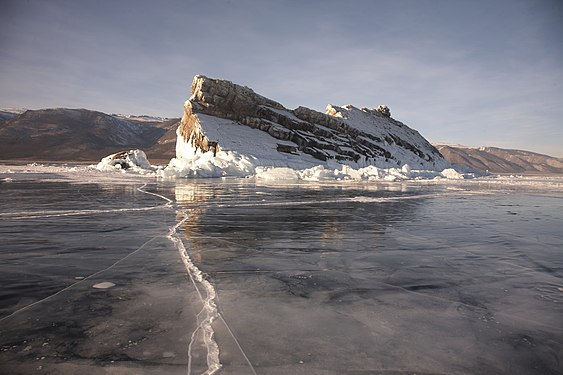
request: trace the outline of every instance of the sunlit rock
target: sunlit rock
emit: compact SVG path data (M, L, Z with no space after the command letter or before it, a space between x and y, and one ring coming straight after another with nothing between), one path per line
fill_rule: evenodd
M201 153L210 153L215 157L222 151L247 156L255 165L283 167L300 167L326 163L349 165L355 167L377 166L386 168L397 167L407 164L417 169L441 170L449 166L440 153L416 131L390 117L388 106L380 106L374 110L365 108L359 109L350 105L342 107L328 105L325 114L302 106L290 111L277 102L255 93L252 89L225 80L213 79L199 75L193 79L191 97L184 104L184 114L179 127L176 154L177 158L190 159Z

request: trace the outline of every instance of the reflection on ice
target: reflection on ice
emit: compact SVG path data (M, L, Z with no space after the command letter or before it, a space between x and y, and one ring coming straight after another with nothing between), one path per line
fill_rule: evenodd
M332 186L310 188L269 185L231 185L225 184L176 187L177 197L191 197L177 201L181 208L194 211L194 226L187 221L182 229L201 268L215 284L219 308L258 373L354 373L359 371L381 373L558 373L562 332L559 322L562 311L557 300L563 263L557 253L563 242L559 230L561 219L556 213L561 207L560 198L515 193L508 195L468 188L406 185L373 188ZM238 200L222 193L231 188Z

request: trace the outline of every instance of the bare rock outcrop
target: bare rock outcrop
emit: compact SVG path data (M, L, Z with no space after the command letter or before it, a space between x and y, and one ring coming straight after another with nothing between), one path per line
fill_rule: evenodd
M178 132L183 142L189 142L194 149L215 152L226 149L226 144L239 145L244 149L244 144L256 141L245 132L247 138L234 141L230 138L227 143L220 126L212 131L206 128L206 123L214 122L213 118L228 120L241 126L245 126L267 134L279 142L277 152L308 155L322 162L333 160L342 163L361 166L373 165L384 166L397 166L408 164L430 169L437 169L447 164L440 153L415 131L403 124L391 118L388 107L381 106L374 110L365 108L359 109L352 106L340 107L329 105L324 114L301 106L294 110L289 110L279 103L258 94L248 87L235 84L229 81L209 78L198 74L193 80L191 97L185 102L184 113ZM240 136L235 132L227 135L232 138Z
M379 105L376 109L376 111L380 113L386 117L391 117L391 113L389 108L385 105Z

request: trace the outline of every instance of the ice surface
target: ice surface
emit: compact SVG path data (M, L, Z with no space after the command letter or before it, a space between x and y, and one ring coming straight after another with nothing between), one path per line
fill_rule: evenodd
M563 288L562 228L563 186L561 178L494 176L465 180L443 178L376 180L352 176L361 169L314 167L301 170L259 167L255 178L163 180L131 173L106 173L89 166L15 165L0 167L0 284L0 373L104 374L109 373L140 374L343 374L373 373L390 374L560 374L563 349ZM412 176L413 171L405 167L392 173ZM104 290L91 287L99 283L116 284Z
M184 233L192 247L193 257L214 281L220 310L259 373L274 374L292 373L327 374L366 373L499 374L558 373L563 331L559 324L563 297L558 290L563 264L558 249L563 243L560 231L561 194L538 196L537 192L505 191L496 193L466 186L462 189L412 185L397 187L395 183L389 186L371 185L294 187L229 185L230 195L217 185L176 186L176 200L193 218L184 224Z

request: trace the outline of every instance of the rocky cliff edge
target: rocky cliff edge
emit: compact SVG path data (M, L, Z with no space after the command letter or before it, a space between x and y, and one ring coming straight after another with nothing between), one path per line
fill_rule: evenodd
M377 109L359 108L349 105L341 107L328 105L324 114L301 106L291 111L277 102L255 93L252 89L223 80L197 75L193 80L191 97L185 102L182 120L177 132L177 158L190 159L194 153L230 151L251 156L261 165L284 166L291 167L335 162L356 167L374 166L386 168L407 165L417 169L441 170L450 166L441 154L419 133L391 117L389 109L381 105Z

